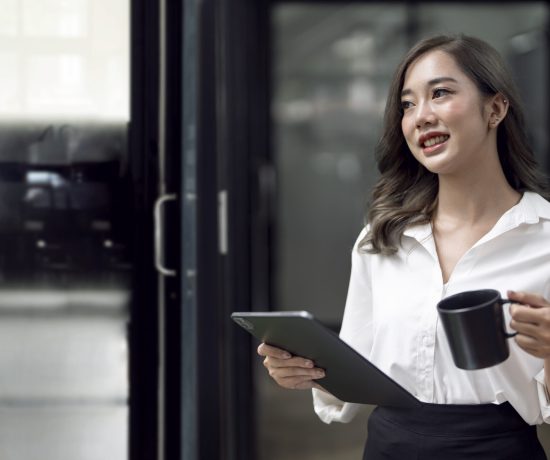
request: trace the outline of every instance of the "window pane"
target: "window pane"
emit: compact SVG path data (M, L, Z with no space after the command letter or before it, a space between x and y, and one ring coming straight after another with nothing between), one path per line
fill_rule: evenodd
M105 120L129 120L129 0L108 1L103 0L0 0L3 13L0 20L0 103L0 119L31 119L58 118L66 116L73 118Z
M307 308L322 320L335 324L341 319L348 278L349 250L362 225L365 197L376 176L373 152L380 130L389 78L406 48L406 41L402 34L406 20L405 6L375 4L334 6L328 5L282 5L274 11L274 76L273 123L278 186L276 275L275 284L275 306L286 309Z
M541 2L492 3L454 2L420 2L304 3L278 3L272 12L273 34L273 76L272 127L278 191L275 221L275 262L273 307L279 309L307 309L327 324L338 327L343 312L348 280L351 247L363 224L367 197L377 175L374 159L374 149L380 133L382 117L390 77L407 49L419 38L438 33L465 33L485 39L501 52L514 72L527 109L528 129L540 163L548 169L546 91L548 51L546 44L547 3ZM365 416L349 425L323 425L313 412L310 393L282 391L272 382L259 364L259 447L262 460L280 459L293 460L336 458L343 460L360 458L366 435Z
M2 458L58 460L127 459L129 434L128 405L129 389L128 328L132 265L129 257L132 220L129 216L129 167L127 144L130 84L129 73L129 0L0 0L0 199L0 362L3 372L0 382L0 442Z

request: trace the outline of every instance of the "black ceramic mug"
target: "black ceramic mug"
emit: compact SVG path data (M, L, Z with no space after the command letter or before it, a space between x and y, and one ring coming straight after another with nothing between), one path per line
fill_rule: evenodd
M509 357L509 347L507 339L515 336L518 333L508 333L505 327L503 305L512 301L502 298L497 290L486 289L482 290L466 291L448 297L440 301L437 305L437 309L448 340L455 365L459 368L469 370L486 368L501 363Z

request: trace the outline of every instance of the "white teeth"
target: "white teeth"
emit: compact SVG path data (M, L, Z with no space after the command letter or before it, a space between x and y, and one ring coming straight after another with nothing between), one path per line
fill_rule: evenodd
M445 142L449 137L450 136L445 135L443 136L439 136L433 137L424 142L424 147L429 147L434 145L437 144Z

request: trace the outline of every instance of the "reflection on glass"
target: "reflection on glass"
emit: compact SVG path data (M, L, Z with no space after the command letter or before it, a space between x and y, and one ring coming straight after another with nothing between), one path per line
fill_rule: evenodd
M18 20L18 8L19 0L0 0L0 10L2 13L0 16L0 36L13 36L17 34Z
M128 393L126 327L125 320L115 321L111 318L74 317L70 318L43 315L37 318L5 317L0 324L0 366L4 369L16 369L16 372L5 372L0 379L0 394L4 403L31 405L35 403L40 405L71 404L77 406L83 403L87 405L91 403L125 405ZM3 303L3 294L0 290L0 302ZM39 353L40 359L35 359Z
M1 15L0 20L0 119L29 119L71 116L86 119L129 120L129 0L0 0Z
M92 111L92 102L87 80L86 61L81 55L67 55L53 56L37 56L29 58L27 62L26 74L28 75L27 86L27 96L26 103L27 109L35 115L52 113L63 114L80 113L84 111L88 112ZM49 82L47 86L43 84L45 80Z
M0 50L0 77L0 117L2 112L7 113L16 113L21 111L21 102L18 96L20 93L20 83L14 70L17 66L18 62L18 57L17 53L11 50Z
M94 3L87 0L24 0L21 2L22 12L23 34L27 36L44 37L81 37L87 35L89 11L89 3Z
M0 410L0 443L2 456L6 459L27 460L116 460L128 458L128 448L124 438L116 435L123 431L128 417L128 409L124 407L60 407L54 410L37 407L29 407L17 409L3 406Z
M380 129L389 80L402 56L413 42L422 37L439 33L465 33L485 39L503 53L515 74L527 108L528 126L539 161L548 167L547 114L546 108L548 71L547 23L548 7L546 2L487 3L465 2L415 2L309 3L279 2L272 11L273 37L273 73L272 128L278 193L275 221L275 262L273 307L280 309L308 309L327 324L338 327L343 311L349 274L350 250L363 224L367 196L377 174L373 156ZM366 434L366 421L360 418L351 425L326 427L315 418L309 394L280 391L260 367L258 373L259 448L261 460L292 460L336 458L343 460L360 458Z
M362 5L282 5L274 10L275 37L273 118L275 137L275 159L278 175L277 243L275 305L283 309L306 308L326 322L337 326L342 313L349 269L349 249L361 227L366 193L376 176L373 154L380 127L390 75L406 48L406 41L401 32L407 19L404 5L384 5L375 3ZM320 291L320 284L328 288Z
M126 140L129 115L129 0L0 0L0 179L0 368L0 459L91 460L101 459L120 460L128 459L128 323L131 298L132 265L131 261L132 219L128 217L130 184Z
M428 4L418 4L417 13L420 20L418 27L420 36L436 33L459 32L480 37L493 45L505 58L516 80L524 103L528 134L538 161L543 169L550 170L550 158L548 154L548 113L544 101L548 101L548 50L547 37L548 5L544 2L508 3L497 6L489 3L475 3L466 7L458 3L437 2ZM449 18L453 18L453 22L449 23Z

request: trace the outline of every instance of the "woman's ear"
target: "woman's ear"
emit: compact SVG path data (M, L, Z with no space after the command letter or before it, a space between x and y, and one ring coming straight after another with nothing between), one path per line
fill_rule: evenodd
M501 93L497 93L489 99L486 106L488 110L489 118L488 116L489 124L489 128L492 129L496 128L499 124L505 117L507 113L509 105L508 101Z

